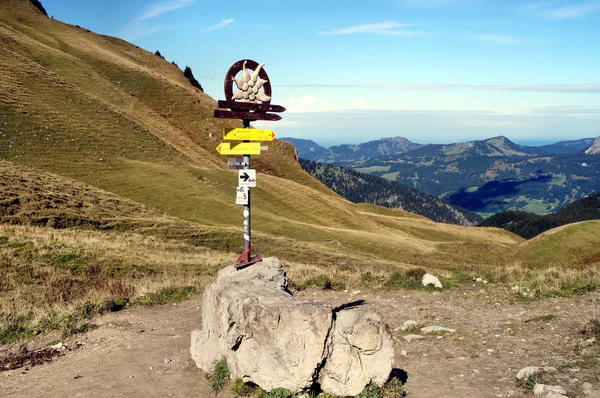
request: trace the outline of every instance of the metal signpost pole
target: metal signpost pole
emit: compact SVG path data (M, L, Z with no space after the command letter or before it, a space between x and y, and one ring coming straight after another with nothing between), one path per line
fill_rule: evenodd
M244 260L249 263L251 256L251 188L248 188L248 196L247 205L243 205L243 215L244 247L244 251L240 260ZM250 170L250 155L243 155L244 170ZM250 126L250 121L244 118L243 123L243 127L247 130ZM244 142L250 142L245 140Z

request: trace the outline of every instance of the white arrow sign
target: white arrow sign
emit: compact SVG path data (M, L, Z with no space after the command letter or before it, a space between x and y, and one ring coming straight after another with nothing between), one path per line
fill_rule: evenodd
M239 187L237 188L236 199L236 204L241 205L248 205L248 198L249 188L245 187Z
M239 176L239 182L238 186L241 187L256 187L256 170L252 169L246 169L244 170L238 170Z

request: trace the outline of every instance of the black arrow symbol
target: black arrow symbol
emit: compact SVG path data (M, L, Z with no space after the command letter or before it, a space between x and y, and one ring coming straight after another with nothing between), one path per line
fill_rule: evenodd
M244 182L247 182L249 178L250 180L250 175L248 175L245 171L239 178L244 180Z

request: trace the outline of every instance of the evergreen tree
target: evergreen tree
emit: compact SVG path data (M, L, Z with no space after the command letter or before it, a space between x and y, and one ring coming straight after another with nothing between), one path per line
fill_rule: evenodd
M203 89L199 82L196 79L193 74L191 67L187 66L186 65L184 72L184 76L189 80L192 85L202 91L203 91Z
M30 0L32 4L33 5L41 12L46 16L48 16L48 15L45 9L39 0Z

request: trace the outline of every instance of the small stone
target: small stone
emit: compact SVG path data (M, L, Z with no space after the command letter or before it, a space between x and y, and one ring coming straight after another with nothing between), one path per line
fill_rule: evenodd
M400 330L405 331L412 327L414 327L418 325L418 324L416 321L412 320L406 320L400 328Z
M422 333L426 334L434 332L445 332L452 333L456 332L456 330L440 326L428 326L420 329Z
M554 386L542 384L535 384L533 391L535 396L552 397L554 396L559 397L565 396L566 390L562 387L558 386Z
M489 353L493 353L494 351L494 349L487 349L488 354Z
M50 348L56 350L61 350L65 347L64 346L62 342L60 342L56 344L51 346Z
M582 340L579 344L579 345L581 348L585 348L590 346L594 344L596 341L597 340L593 337L587 340L583 341Z
M482 278L478 277L477 279L476 277L476 282L481 282L484 280Z
M484 285L485 284L488 284L488 281L487 280L483 280Z
M407 356L407 351L406 350L402 350L401 353L402 356Z
M409 341L417 339L422 339L426 337L418 334L410 334L402 337L407 341Z
M523 368L517 373L516 378L519 380L524 380L530 376L531 376L540 371L540 368L536 366L528 366L524 368Z
M423 276L422 281L422 285L427 287L427 286L431 285L437 288L443 289L443 286L437 277L427 273Z

